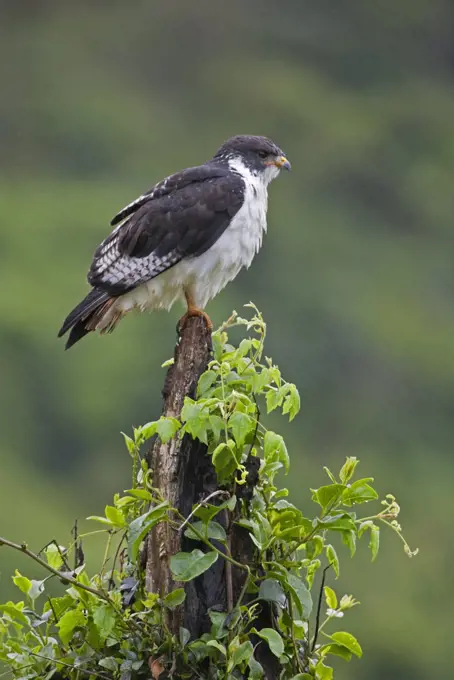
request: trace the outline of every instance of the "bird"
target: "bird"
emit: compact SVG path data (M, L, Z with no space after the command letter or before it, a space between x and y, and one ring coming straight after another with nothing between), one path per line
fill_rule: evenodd
M70 348L91 331L112 332L127 312L134 309L142 310L169 309L178 300L186 304L186 312L180 320L180 328L190 316L202 316L208 329L212 331L212 322L204 310L206 304L234 279L243 267L248 268L261 246L267 223L268 185L283 169L290 170L291 165L281 148L267 137L251 135L237 135L223 143L211 160L168 176L118 212L111 221L112 231L96 249L87 278L92 290L67 316L58 334L60 338L70 331L65 348Z

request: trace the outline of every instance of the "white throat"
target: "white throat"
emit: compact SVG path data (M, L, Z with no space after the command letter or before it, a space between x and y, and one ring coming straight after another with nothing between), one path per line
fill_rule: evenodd
M269 183L279 175L280 169L275 165L270 165L263 171L259 173L253 173L247 165L243 162L242 158L238 156L229 160L229 167L233 170L237 172L242 176L246 183L251 183L256 186L259 183L264 186L265 190Z

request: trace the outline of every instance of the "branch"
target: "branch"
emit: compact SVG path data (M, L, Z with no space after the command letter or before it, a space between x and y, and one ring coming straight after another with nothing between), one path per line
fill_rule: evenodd
M63 581L67 582L78 588L86 591L107 602L113 606L115 606L108 594L81 583L71 576L66 572L62 572L54 568L36 554L28 549L27 544L23 543L19 544L13 542L0 536L0 547L5 545L26 555Z

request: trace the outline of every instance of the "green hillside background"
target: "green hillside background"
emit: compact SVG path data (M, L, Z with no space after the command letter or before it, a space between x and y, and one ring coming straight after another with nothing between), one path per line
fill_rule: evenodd
M357 634L366 654L361 662L338 663L338 680L382 680L444 678L452 675L454 412L454 6L450 0L387 0L372 2L281 0L105 1L17 0L0 6L0 534L38 549L51 537L67 543L74 520L100 511L113 492L129 487L129 462L120 433L158 416L164 362L172 353L179 310L127 319L111 337L89 337L67 354L56 334L65 315L89 289L84 279L95 247L108 232L110 217L164 175L209 158L226 138L238 133L267 134L283 147L293 165L293 173L277 180L270 189L269 230L261 255L208 307L215 324L252 299L269 323L268 352L300 389L303 411L290 426L276 422L286 436L292 460L290 487L293 500L305 508L310 488L323 483L323 464L338 469L347 454L360 457L362 473L375 476L379 490L394 493L403 506L402 521L410 544L421 552L410 561L393 535L384 537L378 561L371 565L365 544L350 564L348 556L335 590L353 593L363 603L349 614L348 629ZM16 596L9 577L16 566L35 572L3 547L0 553L0 598Z

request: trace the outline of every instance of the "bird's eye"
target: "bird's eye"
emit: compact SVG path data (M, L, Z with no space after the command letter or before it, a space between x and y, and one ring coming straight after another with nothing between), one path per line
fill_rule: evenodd
M259 157L262 158L266 158L268 156L268 152L264 150L262 150L258 152Z

